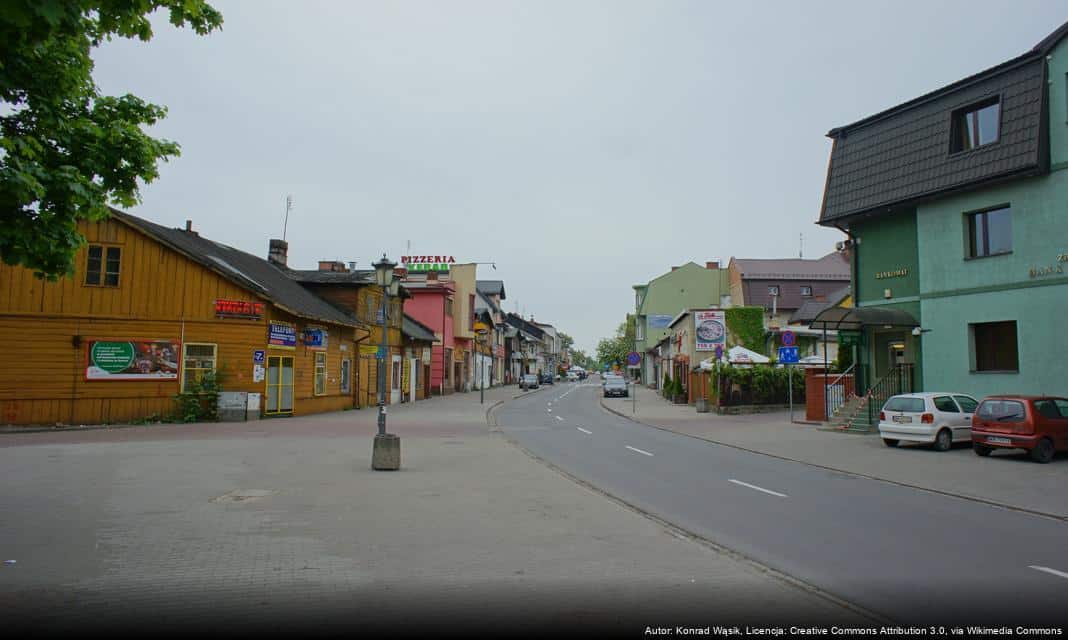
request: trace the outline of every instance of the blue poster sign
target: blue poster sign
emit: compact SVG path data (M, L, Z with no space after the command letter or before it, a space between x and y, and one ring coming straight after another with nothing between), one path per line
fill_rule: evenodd
M293 324L272 322L269 325L269 332L268 343L270 346L284 348L295 349L296 345L296 328Z
M778 350L778 361L782 364L795 364L799 362L799 352L798 347L780 347Z
M667 315L650 315L648 318L648 325L650 329L663 329L669 327L673 316Z
M304 329L303 340L307 348L323 349L327 347L327 342L326 331L321 329Z
M254 350L253 360L255 364L263 364L265 361L265 350Z

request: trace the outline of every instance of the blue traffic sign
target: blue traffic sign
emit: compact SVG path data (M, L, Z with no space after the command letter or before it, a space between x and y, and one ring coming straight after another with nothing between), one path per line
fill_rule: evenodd
M786 347L792 347L796 345L796 338L795 334L791 331L786 331L782 332L781 337L782 345Z
M794 346L792 347L780 347L778 351L778 362L784 364L795 364L799 362L799 352L798 347Z
M641 358L640 353L631 351L627 356L627 363L632 366L636 366L640 364Z

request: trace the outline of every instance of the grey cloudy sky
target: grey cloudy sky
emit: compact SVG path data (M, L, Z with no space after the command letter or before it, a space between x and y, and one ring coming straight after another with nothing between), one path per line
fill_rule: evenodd
M447 254L466 261L496 261L497 271L480 266L479 277L505 280L508 311L522 310L569 333L591 354L599 338L609 335L633 306L632 287L689 260L797 256L802 232L806 258L831 251L839 235L816 226L830 147L826 132L1021 54L1068 19L1068 3L1058 1L726 2L538 0L322 2L211 0L224 16L224 29L205 38L156 20L156 38L148 44L116 40L97 51L97 80L106 93L131 92L169 107L169 116L153 133L180 142L183 156L163 166L161 179L143 190L143 204L131 212L172 227L190 219L204 236L265 256L269 237L280 237L286 193L296 202L289 223L290 265L311 269L317 259L355 260L364 268L383 253Z

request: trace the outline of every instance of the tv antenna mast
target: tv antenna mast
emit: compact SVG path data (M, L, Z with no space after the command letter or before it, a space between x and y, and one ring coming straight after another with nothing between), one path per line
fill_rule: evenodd
M286 198L286 202L284 222L283 227L283 242L286 238L287 227L288 221L288 217L293 205L293 198L292 194L288 194Z

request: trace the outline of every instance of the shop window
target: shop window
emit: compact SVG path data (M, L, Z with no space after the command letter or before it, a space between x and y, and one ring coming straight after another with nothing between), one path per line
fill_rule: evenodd
M216 370L217 352L217 345L213 344L193 343L185 343L183 347L183 370L181 391L185 392L187 388L203 379L205 374L212 373Z
M975 258L1012 253L1012 230L1011 209L1008 205L994 209L967 214L968 235L969 249L968 258Z
M320 396L326 394L326 353L321 351L314 354L315 361L314 380L314 395Z
M970 324L972 367L973 372L1015 372L1019 371L1017 336L1017 323L1013 321L978 323Z
M999 135L1000 113L999 98L995 97L955 111L952 116L951 147L952 153L965 151L998 141Z
M341 361L340 380L340 391L343 393L350 393L351 389L351 359L344 359Z
M88 248L86 268L85 285L95 286L118 287L121 261L121 247L109 247L101 245L90 245Z

